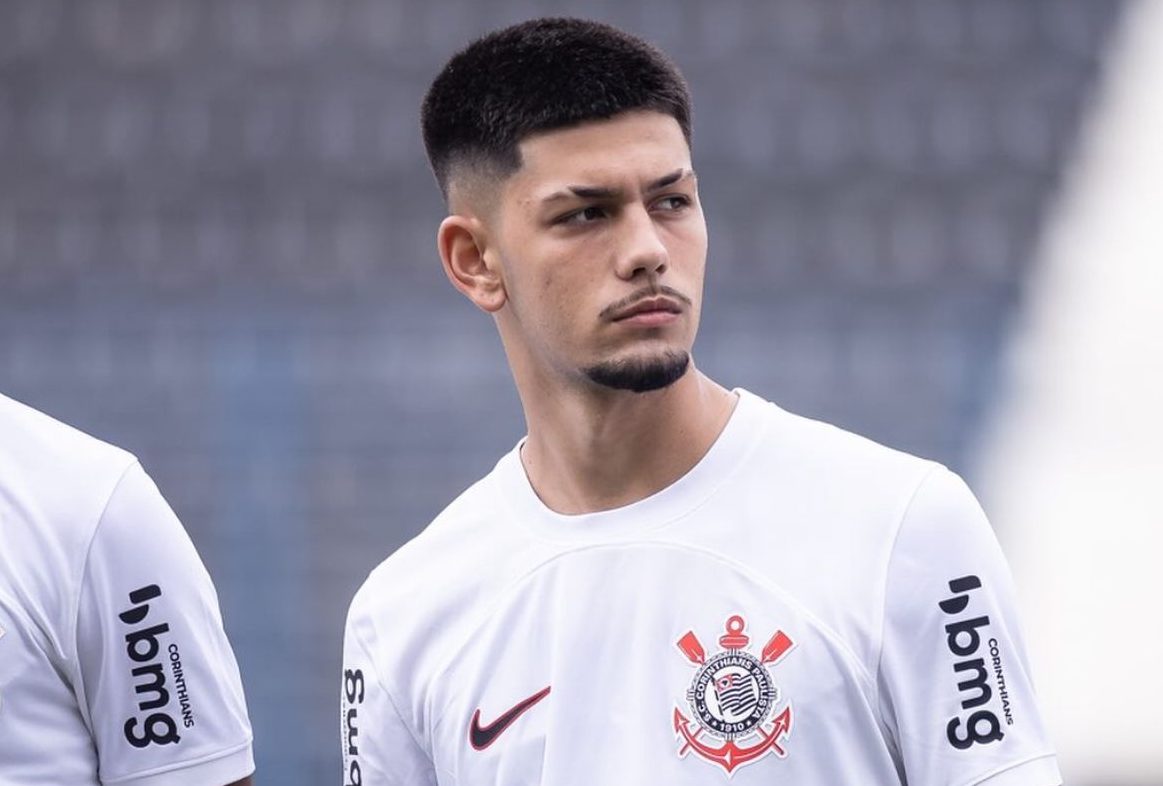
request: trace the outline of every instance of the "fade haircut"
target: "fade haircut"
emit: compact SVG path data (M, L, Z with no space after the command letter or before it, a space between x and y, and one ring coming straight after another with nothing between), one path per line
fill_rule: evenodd
M691 139L691 102L688 86L676 66L659 49L636 37L603 23L571 18L543 18L524 22L483 36L452 57L430 87L422 104L421 121L424 141L431 166L446 202L449 196L450 181L464 169L479 170L496 179L504 179L522 166L518 143L533 133L573 126L592 120L607 119L629 110L654 110L676 119L689 146Z

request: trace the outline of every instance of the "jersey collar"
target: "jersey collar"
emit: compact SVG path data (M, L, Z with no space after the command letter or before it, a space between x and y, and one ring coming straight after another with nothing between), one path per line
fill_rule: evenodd
M725 483L761 439L769 419L763 417L765 409L774 406L744 389L735 388L739 400L727 424L705 455L684 475L670 485L650 496L625 506L605 511L573 515L560 514L545 506L531 486L519 455L524 438L499 461L493 473L496 488L514 524L538 536L556 540L600 542L622 539L663 527L685 516L700 506Z

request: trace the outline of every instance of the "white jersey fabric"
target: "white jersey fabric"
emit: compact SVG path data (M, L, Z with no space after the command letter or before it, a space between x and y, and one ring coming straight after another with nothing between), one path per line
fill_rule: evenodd
M962 480L944 468L790 413L741 390L727 427L703 459L680 480L649 498L612 511L576 516L557 515L542 504L523 473L518 447L446 509L425 531L376 568L354 599L347 620L341 713L344 783L355 786L500 785L744 784L970 786L1053 786L1061 780L1040 719L1017 622L1009 573L985 516Z
M224 633L214 588L188 536L154 485L131 454L90 437L10 399L0 396L0 786L124 784L128 786L224 786L253 772L250 728L236 662Z

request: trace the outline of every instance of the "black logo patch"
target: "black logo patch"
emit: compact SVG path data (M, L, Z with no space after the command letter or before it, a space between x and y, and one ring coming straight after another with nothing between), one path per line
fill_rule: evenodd
M361 669L345 669L343 675L342 713L344 725L342 730L343 736L343 757L345 765L345 777L344 786L362 786L362 773L359 760L358 733L358 707L363 703L365 696L365 685L364 676Z
M131 671L137 696L137 709L144 717L131 716L124 724L124 735L128 742L136 748L144 748L151 744L176 744L181 740L174 718L164 710L170 702L159 637L169 632L168 623L164 622L150 626L134 629L125 635L127 657L135 664ZM118 616L125 625L134 626L145 622L150 612L149 602L161 596L161 589L156 585L147 585L129 593L129 599L133 606ZM170 644L169 656L180 671L180 659L175 645ZM191 714L187 725L193 725ZM180 689L185 691L184 679Z
M999 741L1004 737L997 715L987 707L994 695L989 683L989 671L983 657L976 657L982 645L981 631L990 625L989 616L959 617L945 626L947 648L958 659L952 666L961 700L960 707L967 717L955 716L948 721L945 735L952 746L962 751L976 744L988 744ZM956 617L969 609L970 593L982 587L980 579L973 574L949 581L949 588L954 596L940 602L939 607L945 614Z

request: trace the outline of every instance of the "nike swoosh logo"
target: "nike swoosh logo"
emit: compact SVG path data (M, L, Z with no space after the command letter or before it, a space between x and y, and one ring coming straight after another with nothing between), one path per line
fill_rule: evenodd
M483 750L488 747L521 715L544 698L550 693L551 685L518 703L491 723L482 727L480 723L480 708L476 710L472 718L469 730L469 740L472 747L477 750Z

